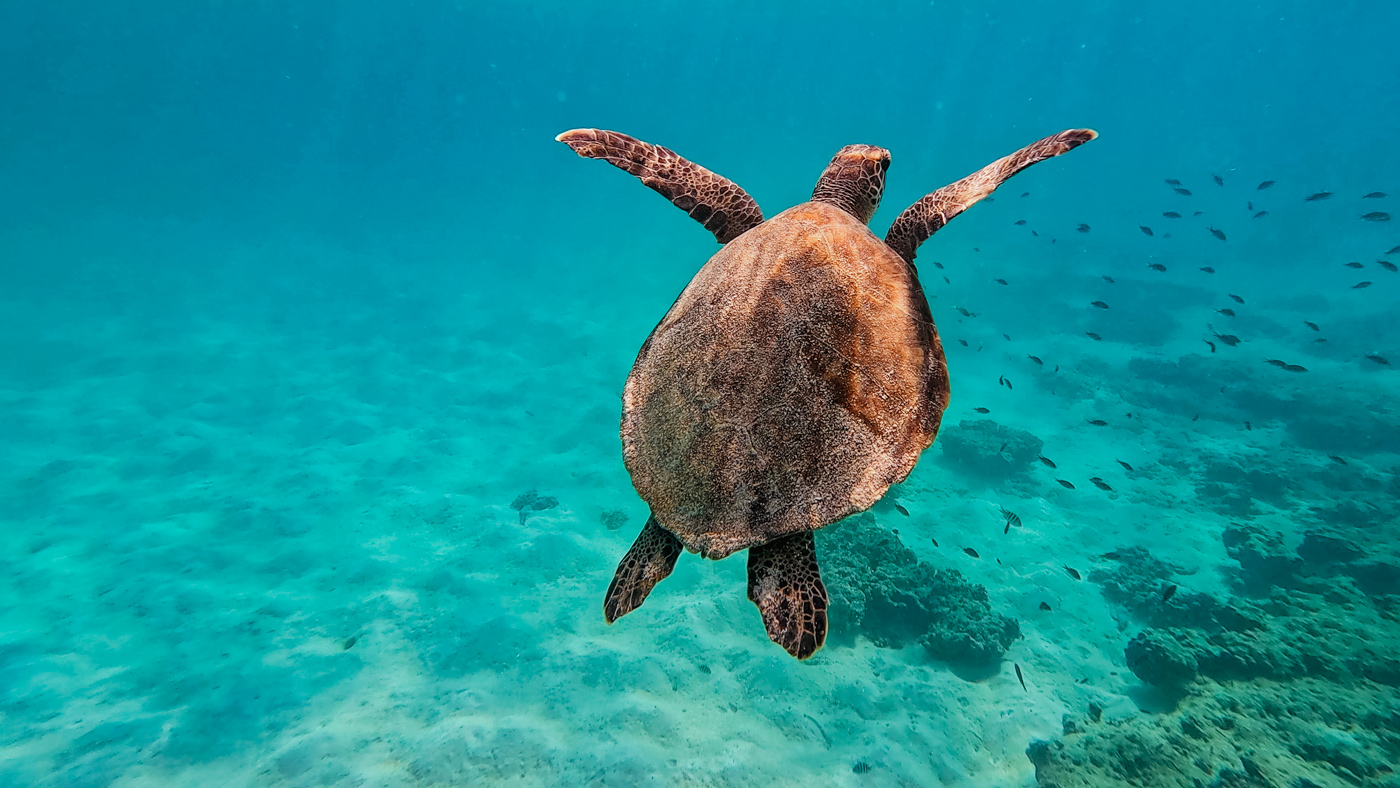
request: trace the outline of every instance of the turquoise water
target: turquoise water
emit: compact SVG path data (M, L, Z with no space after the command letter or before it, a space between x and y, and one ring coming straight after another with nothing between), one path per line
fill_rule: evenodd
M1386 217L1400 197L1400 108L1392 61L1400 14L1383 4L1084 3L670 4L17 2L0 5L0 785L580 785L1315 786L1400 785L1400 437L1398 303L1400 234ZM622 172L576 156L553 136L576 126L615 129L672 149L744 186L770 216L805 200L833 152L849 142L885 146L894 157L875 232L919 197L1049 133L1090 126L1101 138L1026 171L923 244L917 264L948 355L953 396L939 437L910 476L870 511L817 533L832 604L827 647L800 663L769 641L746 588L744 556L713 562L686 553L640 609L606 626L602 594L648 514L621 463L621 387L645 337L718 244L702 227Z

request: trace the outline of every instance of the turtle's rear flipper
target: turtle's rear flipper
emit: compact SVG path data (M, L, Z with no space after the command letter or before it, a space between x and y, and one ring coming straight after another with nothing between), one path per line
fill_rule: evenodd
M675 536L660 526L653 515L648 520L643 530L622 560L607 591L604 605L605 619L609 624L640 606L656 584L670 575L684 546Z
M713 233L720 243L725 244L764 221L761 210L753 198L735 183L680 156L668 149L617 132L595 129L574 129L558 135L555 140L565 143L580 156L603 160L639 178L642 183L665 197Z
M801 532L749 549L748 597L760 608L770 639L801 660L811 656L824 644L827 628L828 595L820 577L812 532Z

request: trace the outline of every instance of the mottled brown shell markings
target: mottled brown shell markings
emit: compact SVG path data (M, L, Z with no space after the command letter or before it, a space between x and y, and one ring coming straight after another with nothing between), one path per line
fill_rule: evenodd
M912 263L921 244L961 212L989 195L1004 182L1022 170L1036 163L1062 154L1097 137L1097 133L1088 129L1070 129L1040 140L979 170L975 173L929 194L909 207L894 221L885 238L886 243L907 262Z
M833 158L821 176L814 190L812 201L836 205L862 222L867 225L882 199L886 173L891 161L890 153L885 149L869 145L849 145L842 148Z
M760 207L743 189L731 181L679 156L672 151L617 132L594 129L574 129L555 137L585 158L601 159L639 178L642 183L665 197L713 233L720 243L725 243L764 221Z
M822 203L808 203L790 210L725 247L694 278L642 348L624 390L623 453L635 485L657 518L689 547L713 559L790 534L816 529L871 506L891 485L903 479L935 436L947 396L946 364L923 295L907 266L847 211Z

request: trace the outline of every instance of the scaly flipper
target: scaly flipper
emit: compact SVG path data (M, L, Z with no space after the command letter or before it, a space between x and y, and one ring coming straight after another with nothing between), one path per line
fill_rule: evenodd
M931 193L909 207L893 222L884 241L907 262L912 263L921 244L958 214L989 195L1006 180L1032 164L1060 155L1098 136L1095 131L1087 129L1070 129L1038 141L981 169L975 173Z
M650 144L621 133L595 129L577 129L561 133L555 140L568 144L579 156L604 160L638 177L642 183L665 197L713 233L720 243L725 244L764 221L762 213L756 202L737 184L683 158L666 148Z
M821 580L816 555L813 533L805 530L750 549L748 568L748 597L760 608L770 639L800 660L807 659L823 645L827 629L828 594Z
M619 565L606 594L604 606L605 618L609 624L640 606L656 584L671 574L683 546L682 542L661 526L652 515Z

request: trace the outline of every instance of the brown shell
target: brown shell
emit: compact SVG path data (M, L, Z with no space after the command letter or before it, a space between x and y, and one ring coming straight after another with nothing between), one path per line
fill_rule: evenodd
M924 295L911 267L857 219L833 205L805 202L732 240L699 271L642 347L625 387L622 432L625 460L635 486L659 522L693 550L713 559L790 534L818 529L872 506L892 484L904 480L936 435L949 394L946 360Z

